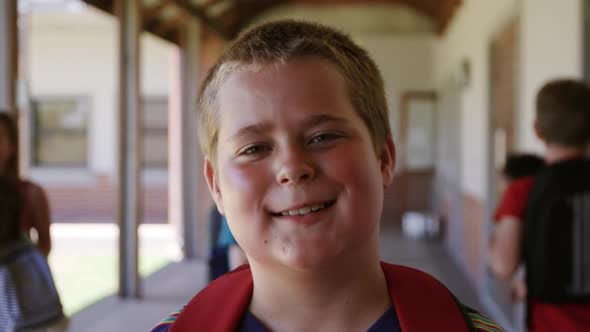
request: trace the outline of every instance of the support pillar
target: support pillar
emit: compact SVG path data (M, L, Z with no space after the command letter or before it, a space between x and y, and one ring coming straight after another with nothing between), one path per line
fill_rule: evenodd
M18 74L18 38L17 19L18 15L17 6L17 0L4 0L0 2L0 111L16 112L16 85Z
M170 131L169 148L170 153L169 170L170 178L169 185L170 205L169 214L171 223L179 226L180 237L182 242L182 248L185 259L193 259L197 257L197 213L200 208L198 197L198 177L202 176L198 162L198 156L199 150L196 123L196 101L199 82L199 48L200 38L198 23L192 20L186 24L181 34L181 41L179 49L175 50L171 58L171 76L169 114Z
M141 296L140 281L138 269L139 264L138 243L138 228L141 218L141 136L141 125L140 86L140 55L139 36L141 29L141 9L139 0L118 0L116 9L119 17L119 36L120 40L119 61L119 89L120 95L118 160L119 164L118 177L118 187L119 261L119 296L125 298L137 298Z

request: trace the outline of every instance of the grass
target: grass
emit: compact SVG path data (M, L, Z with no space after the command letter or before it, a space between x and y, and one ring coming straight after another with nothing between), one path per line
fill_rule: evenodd
M50 264L66 315L70 316L101 299L116 292L118 281L118 257L113 253L92 254L72 253L54 253L50 254ZM163 255L145 254L140 256L140 275L144 277L156 271L168 263L170 259Z

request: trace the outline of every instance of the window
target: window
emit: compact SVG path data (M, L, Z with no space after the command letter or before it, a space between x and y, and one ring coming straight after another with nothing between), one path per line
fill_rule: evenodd
M168 158L168 101L167 97L145 97L143 100L143 166L149 168L167 168Z
M34 165L41 166L85 167L87 163L88 136L87 132L89 108L89 102L87 98L73 97L52 97L50 98L38 98L33 105L33 143L32 160Z

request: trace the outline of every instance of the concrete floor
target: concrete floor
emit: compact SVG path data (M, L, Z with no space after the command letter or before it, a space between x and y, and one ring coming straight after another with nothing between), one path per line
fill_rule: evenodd
M161 319L184 304L200 289L205 285L206 275L206 264L202 261L172 263L146 279L143 285L144 295L141 300L121 300L115 296L109 297L85 309L72 317L69 332L98 332L108 331L143 332L148 331ZM404 238L397 227L385 225L382 230L381 241L381 250L383 260L393 263L412 266L432 274L440 280L464 303L480 311L481 306L473 289L469 287L469 283L458 268L454 265L440 242L411 240Z

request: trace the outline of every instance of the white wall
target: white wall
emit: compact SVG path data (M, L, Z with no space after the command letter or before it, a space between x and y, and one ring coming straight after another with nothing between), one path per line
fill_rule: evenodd
M532 128L534 120L534 102L537 91L543 85L546 80L560 77L583 78L583 0L524 0L521 22L522 49L521 54L521 85L518 122L519 134L517 144L520 149L542 152L543 148L541 143L536 137Z
M461 117L463 125L461 129L462 145L462 183L464 191L480 199L485 198L487 193L487 181L486 166L488 162L487 139L489 122L488 118L489 90L489 48L493 35L513 18L518 11L518 0L470 0L463 3L439 42L434 59L435 83L440 87L456 74L462 61L467 61L470 65L470 76L469 83L464 89L461 97L462 113Z
M91 106L88 131L89 136L88 157L89 170L94 173L111 174L116 170L116 148L118 97L118 29L116 19L88 6L88 10L72 12L43 12L32 15L29 45L29 51L31 90L32 96L86 96L90 98ZM168 60L170 45L148 34L142 34L141 45L143 56L141 68L142 74L142 90L144 94L162 96L168 94Z
M433 55L436 37L432 35L405 36L397 35L363 35L355 38L358 43L367 50L377 64L383 76L387 98L390 109L390 120L394 137L398 139L399 127L399 106L401 94L407 91L421 91L434 89Z

